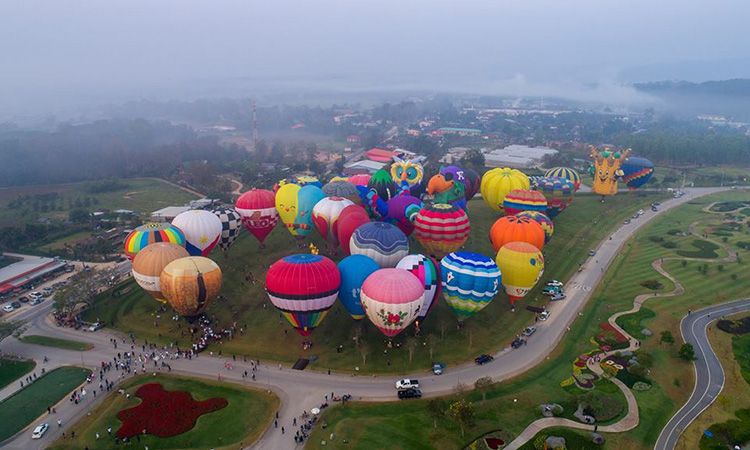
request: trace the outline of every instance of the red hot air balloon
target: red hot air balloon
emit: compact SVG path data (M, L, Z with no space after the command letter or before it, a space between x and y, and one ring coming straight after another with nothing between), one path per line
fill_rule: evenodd
M468 238L471 229L469 219L464 210L460 207L448 204L431 204L421 209L414 222L415 230L414 234L418 242L431 254L439 259L449 253L456 251L464 245Z
M339 215L336 230L338 240L342 250L345 255L350 255L350 239L358 227L371 221L365 209L358 205L349 205L343 209Z
M242 194L237 200L235 206L235 210L240 214L242 222L246 229L258 240L262 247L265 240L279 220L279 216L275 206L275 196L273 192L269 190L259 189L253 189Z

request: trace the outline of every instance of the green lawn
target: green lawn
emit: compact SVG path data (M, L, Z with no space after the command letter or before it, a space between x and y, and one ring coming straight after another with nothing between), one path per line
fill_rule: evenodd
M0 358L0 389L1 389L33 370L36 364L33 360L20 360L4 358Z
M506 294L501 294L481 313L465 322L463 329L457 330L455 317L443 300L438 302L423 325L414 356L410 364L407 345L386 350L384 336L366 320L359 323L353 322L338 301L321 326L313 332L314 347L306 352L301 349L302 338L290 327L268 300L262 282L268 267L279 258L297 251L292 238L283 228L277 227L269 237L266 250L259 250L255 240L245 232L234 245L226 259L216 252L213 257L222 268L224 279L223 294L227 299L213 304L207 311L223 324L230 324L235 321L248 332L213 348L228 354L246 355L265 360L271 359L291 363L301 356L316 356L314 368L352 371L358 365L363 373L403 372L428 369L432 360L439 360L451 365L464 361L479 353L492 352L508 344L519 330L533 321L533 314L523 309L527 305L543 305L547 300L537 288L520 302L516 312L512 313ZM570 207L557 217L555 234L544 250L546 261L545 279L567 279L587 257L588 250L594 247L628 216L661 196L624 193L601 203L596 195L578 195ZM84 314L84 320L100 320L121 330L155 342L176 341L184 345L188 342L182 336L185 323L168 320L170 313L158 311L159 305L137 288L131 288L127 294L115 297L108 293L102 295L96 305ZM489 255L493 253L488 237L489 228L498 216L479 199L470 202L469 213L472 223L471 236L465 248ZM361 333L367 344L358 350L351 344L355 333ZM405 344L414 331L407 331L393 340L394 344ZM258 283L254 286L243 281L247 272L252 272ZM423 251L417 242L411 239L412 253ZM317 235L313 239L320 249L324 247ZM341 354L334 350L339 344L345 347ZM365 363L361 351L367 352Z
M44 375L0 403L0 442L14 435L37 419L41 415L46 413L48 407L54 405L82 383L91 372L90 370L76 367L66 366L54 370Z
M126 381L120 386L132 395L141 384L153 382L161 383L167 391L179 390L189 392L197 401L215 397L225 398L229 404L223 409L201 416L193 429L180 435L168 438L160 438L149 435L141 438L137 448L147 447L160 450L177 449L237 449L249 445L256 440L272 421L274 412L278 410L279 400L275 395L230 384L186 378L161 375L155 376L142 376ZM116 393L112 393L107 399L93 410L92 414L82 419L69 429L76 431L76 439L59 439L50 448L59 450L70 449L115 447L114 442L107 434L106 429L112 426L113 434L118 430L121 423L116 416L119 411L137 405L141 400L133 395L128 399ZM103 438L96 440L97 431Z
M88 231L81 231L66 236L56 240L44 245L38 247L38 249L42 251L49 252L62 249L68 246L73 246L77 243L86 239L92 235L92 233Z
M750 334L739 335L732 338L732 347L735 358L740 367L741 373L744 379L750 384Z
M534 445L536 442L545 440L548 436L565 437L566 448L573 450L600 450L608 448L608 445L601 446L593 443L591 439L591 432L579 430L574 430L566 428L556 428L552 428L546 429L536 435L532 440L521 446L519 450L536 450L540 448Z
M90 350L94 347L92 344L83 342L58 338L38 335L27 335L20 338L22 342L38 345L63 349L67 350L84 351Z
M616 321L619 326L623 328L626 332L635 337L641 339L646 339L649 337L642 334L642 330L647 327L648 320L656 316L655 312L643 306L637 313L621 316Z

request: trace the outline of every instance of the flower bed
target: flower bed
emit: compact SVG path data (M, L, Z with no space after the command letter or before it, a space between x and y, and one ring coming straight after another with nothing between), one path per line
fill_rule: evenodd
M600 324L602 332L597 335L595 339L600 346L607 346L612 349L620 349L627 348L629 344L627 338L616 329L608 322L604 322Z

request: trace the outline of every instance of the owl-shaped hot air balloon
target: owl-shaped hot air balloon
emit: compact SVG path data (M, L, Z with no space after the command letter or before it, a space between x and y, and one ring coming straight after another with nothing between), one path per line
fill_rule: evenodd
M501 273L496 263L489 257L474 252L455 252L447 255L441 261L441 279L444 297L460 322L474 315L488 305L493 299L499 290L501 281Z
M502 211L503 203L506 195L512 191L518 189L528 190L530 187L529 178L522 172L516 169L506 168L495 168L485 173L482 178L480 187L480 191L484 200L490 208L496 211Z
M600 150L592 146L591 149L591 157L594 163L594 179L592 189L594 193L604 196L616 195L618 187L618 180L623 174L621 167L622 163L629 156L630 149L621 150L607 149Z
M406 160L406 161L394 156L394 161L391 166L390 170L391 178L401 192L407 191L413 195L419 195L424 172L421 164Z
M526 295L534 286L542 275L544 270L544 258L541 251L537 247L525 242L510 242L502 246L496 255L496 263L502 273L502 283L509 298L512 305L518 300Z

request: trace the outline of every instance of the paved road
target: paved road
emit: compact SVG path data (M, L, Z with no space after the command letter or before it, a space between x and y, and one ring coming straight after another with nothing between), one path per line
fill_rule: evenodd
M685 341L693 345L696 354L695 369L695 384L692 394L685 404L670 420L659 435L654 450L670 450L674 449L681 434L698 416L714 402L723 389L725 376L724 371L717 356L714 352L707 337L707 329L710 323L725 315L729 315L745 311L750 311L750 299L744 299L709 307L692 313L684 317L680 325L682 337Z
M568 299L550 304L551 319L537 324L538 330L522 349L512 351L508 346L495 354L495 361L482 367L470 363L450 368L444 376L438 376L422 373L409 375L420 379L424 396L437 396L452 392L460 384L471 385L480 377L490 377L495 381L501 381L523 373L545 360L578 316L608 267L626 241L639 229L658 215L698 197L728 189L724 188L687 188L683 197L664 201L658 213L647 210L642 217L622 226L596 249L596 254L566 284ZM324 395L350 393L356 400L379 401L391 401L395 399L394 382L398 376L369 377L331 374L310 371L300 372L274 365L261 365L254 383L243 380L239 374L249 366L238 363L234 371L227 371L224 367L225 359L202 356L191 361L183 360L169 361L175 372L216 379L220 372L225 380L273 390L282 400L278 426L285 425L289 428L293 417L322 403ZM12 338L6 339L0 346L3 351L26 356L40 361L45 355L50 358L49 364L83 364L90 367L97 367L101 361L110 361L114 352L109 340L113 335L104 330L95 333L87 333L53 326L41 313L30 321L34 333L64 337L94 343L96 348L87 352L73 352L57 350L47 355L50 349L24 344ZM260 449L294 448L293 436L283 435L273 427L268 429L254 447ZM21 433L5 445L9 448L36 448L52 441L63 431L55 428L39 443L30 441L28 432ZM58 414L65 415L65 423L72 423L85 409L69 407L58 408Z

